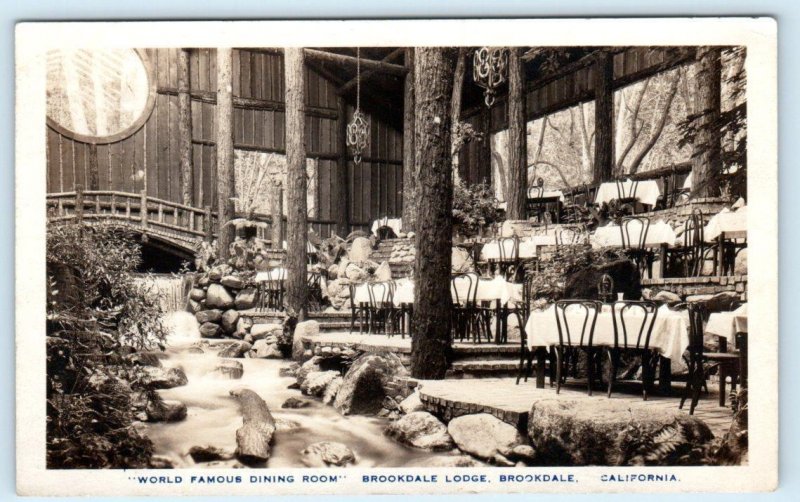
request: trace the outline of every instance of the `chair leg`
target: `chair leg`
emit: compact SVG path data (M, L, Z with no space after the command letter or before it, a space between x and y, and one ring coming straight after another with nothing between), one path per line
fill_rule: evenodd
M617 373L617 355L615 349L609 349L607 352L608 359L610 364L610 372L608 382L608 386L607 397L610 398L612 393L612 388L615 382Z
M526 353L528 349L523 346L520 352L520 358L517 378L516 379L516 385L518 385L525 371ZM526 379L525 381L527 381L527 377Z
M587 381L588 395L592 397L593 389L593 385L595 365L594 355L595 355L592 349L587 349L586 353L587 355Z
M646 401L648 400L648 390L650 386L652 372L651 369L651 364L650 360L651 356L647 351L642 354L642 390L643 400Z
M724 408L726 401L726 383L727 373L726 369L725 364L721 364L718 366L719 390L719 406Z
M560 393L561 383L562 370L563 360L563 350L561 346L557 347L555 352L556 360L556 393L558 394Z

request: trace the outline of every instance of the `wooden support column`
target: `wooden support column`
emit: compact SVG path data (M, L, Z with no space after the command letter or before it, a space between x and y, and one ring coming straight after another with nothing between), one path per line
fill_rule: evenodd
M613 100L613 55L605 50L601 50L596 54L595 65L594 85L595 91L595 104L594 123L595 129L593 175L593 181L597 183L613 179L614 157L613 115L614 111Z
M287 204L287 271L286 288L287 310L301 321L305 320L307 295L307 253L306 246L308 234L306 191L307 193L305 138L304 90L304 53L302 48L286 48L284 51L286 116L285 120L287 169L286 180Z
M336 200L336 232L340 237L345 238L349 233L349 225L350 221L349 210L350 192L348 170L348 154L346 141L347 121L347 104L343 97L337 98L338 116L336 144L339 154L337 165L337 174L335 179L333 196Z
M186 49L179 49L178 54L178 127L180 168L181 172L182 204L194 206L194 188L192 138L192 116L190 90L190 52Z
M508 144L508 157L509 161L507 179L507 220L521 220L526 218L527 178L527 140L525 110L525 82L524 65L520 58L522 48L511 48L509 56L509 87L508 110L509 123Z
M270 237L272 249L277 250L282 249L283 231L283 188L281 182L277 181L272 187L273 191L271 201L271 205L270 209L272 221L271 226L271 232Z
M405 77L404 88L403 142L403 183L402 206L402 215L403 231L414 231L416 216L416 180L417 176L415 164L415 104L414 81L414 48L407 48L405 55L405 65L408 71Z
M217 171L217 201L218 223L218 255L223 262L229 258L229 249L235 235L235 228L231 225L225 225L235 217L235 207L232 199L235 195L235 184L233 134L232 64L232 48L217 48L217 57L216 147Z
M416 293L412 321L411 373L414 378L443 379L448 366L448 355L450 351L452 302L450 290L452 240L452 210L453 186L450 127L452 89L457 49L449 48L417 47L415 51L414 73L415 109L415 165L419 167L417 182L416 254L414 276Z
M719 121L721 102L721 54L719 48L706 46L698 48L696 53L697 67L697 72L694 83L695 103L695 108L694 112L697 117L694 122L697 132L693 145L692 164L692 195L701 197L718 196L720 192L720 176L722 171L721 148L721 133L719 125Z

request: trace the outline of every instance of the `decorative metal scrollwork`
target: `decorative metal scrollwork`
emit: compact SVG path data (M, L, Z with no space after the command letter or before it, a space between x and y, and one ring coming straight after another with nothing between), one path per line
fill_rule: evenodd
M497 90L507 79L509 53L507 48L497 47L482 47L475 50L473 60L473 78L476 84L484 89L484 99L487 107L491 107L494 103Z
M366 149L369 136L369 123L367 118L360 109L360 91L361 87L360 74L360 48L357 48L357 70L356 81L357 85L356 96L356 108L351 122L347 125L346 143L348 147L352 148L354 156L354 162L356 165L360 164L363 153Z

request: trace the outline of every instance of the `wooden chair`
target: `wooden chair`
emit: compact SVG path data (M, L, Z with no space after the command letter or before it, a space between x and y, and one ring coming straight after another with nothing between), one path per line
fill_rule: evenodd
M700 394L711 372L716 370L719 381L719 405L724 407L725 403L726 378L731 375L733 388L735 389L741 362L739 354L726 352L706 352L703 341L704 325L708 318L708 312L704 305L696 302L691 302L686 305L688 309L690 321L688 357L684 357L688 367L687 382L678 408L682 409L687 399L691 397L689 414L693 414L699 400Z
M528 345L528 334L526 331L526 323L530 315L532 308L534 285L534 277L532 276L526 279L523 286L521 302L517 306L513 313L516 315L520 333L520 357L516 384L518 385L522 377L526 383L528 378L532 374L534 353L530 349ZM551 374L551 383L552 385L553 379Z
M560 300L555 303L555 310L556 320L559 337L559 343L556 349L556 393L559 393L566 376L566 372L572 362L573 373L577 374L577 362L579 353L584 352L587 357L587 383L588 395L592 395L596 369L598 365L598 349L592 345L597 318L602 306L601 302L593 300L579 300ZM568 315L568 310L583 314L579 332L573 331L574 321L571 326L570 321L580 317L573 315Z
M490 268L491 272L503 275L507 280L513 281L517 274L520 267L519 252L519 238L515 235L510 237L499 238L497 241L499 259L489 259Z
M282 268L277 268L270 271L270 276L268 280L260 281L257 286L258 294L258 299L257 306L258 310L283 310L283 302L285 294L285 287L286 271Z
M652 278L652 265L656 255L646 247L647 234L650 226L650 222L649 218L642 216L628 216L621 219L620 227L622 248L625 253L635 264L641 276L647 273L648 278Z
M615 180L617 192L617 200L621 211L629 211L630 215L636 215L636 205L638 202L637 193L639 181L633 179L630 184L626 185L622 180Z
M309 308L319 310L323 304L322 283L323 275L319 272L308 272L307 275L308 299Z
M477 343L481 343L481 339L485 336L487 342L491 340L491 335L489 327L488 310L477 304L477 293L480 277L474 273L463 273L452 276L451 281L451 290L453 294L453 319L454 339L457 338L461 341L471 339ZM467 294L460 294L457 284L462 281L467 283Z
M394 282L388 281L389 282L368 283L367 286L369 296L368 315L368 324L370 333L381 333L388 334L391 328L394 311L393 297L395 286Z
M704 265L706 261L714 260L714 249L706 245L704 238L704 231L705 221L702 212L696 208L685 222L682 237L682 245L671 251L671 256L673 263L678 260L678 264L681 268L681 272L684 277L698 277L702 275Z
M351 283L349 286L351 309L350 333L354 332L355 323L358 322L359 326L359 333L362 333L368 322L369 302L356 302L356 290L359 285Z
M615 302L612 306L612 310L614 333L614 346L609 348L607 352L611 368L608 384L608 397L611 397L612 390L620 367L622 351L632 352L641 357L642 365L643 400L648 400L648 391L652 386L655 374L655 365L658 361L650 348L650 340L658 312L658 307L656 303L651 301L629 301L623 300ZM631 327L635 328L629 333Z

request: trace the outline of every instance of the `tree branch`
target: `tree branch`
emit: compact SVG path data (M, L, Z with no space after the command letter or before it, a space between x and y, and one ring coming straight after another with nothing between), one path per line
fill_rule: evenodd
M678 85L680 78L680 73L677 71L670 84L670 88L667 96L660 111L660 118L653 133L643 149L633 160L629 172L631 174L635 174L638 170L643 159L655 145L660 137L667 122L670 116L670 109L673 101L678 89Z

